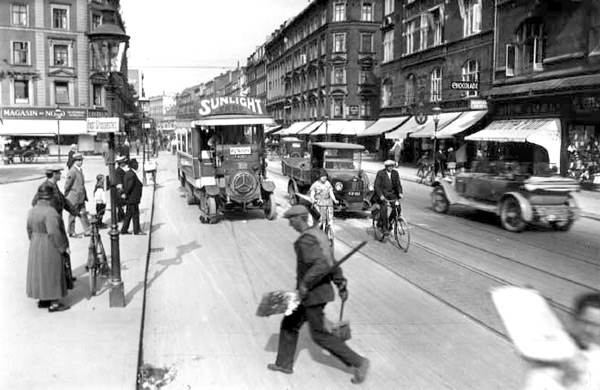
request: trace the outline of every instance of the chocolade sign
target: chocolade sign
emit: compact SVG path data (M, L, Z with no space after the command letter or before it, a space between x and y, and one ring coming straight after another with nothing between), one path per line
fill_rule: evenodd
M479 82L463 81L453 81L451 84L451 88L452 90L456 90L477 91L479 88Z

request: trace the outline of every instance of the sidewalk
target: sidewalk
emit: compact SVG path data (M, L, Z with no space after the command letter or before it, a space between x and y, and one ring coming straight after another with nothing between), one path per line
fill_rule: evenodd
M25 241L21 240L11 257L17 257L19 267L12 272L20 279L11 298L11 309L7 311L10 321L5 316L1 324L3 334L0 339L4 352L1 360L4 368L0 378L3 388L18 389L95 389L134 390L136 385L145 288L145 276L151 237L151 222L153 213L154 187L150 181L144 188L140 205L140 223L147 236L119 235L119 242L122 280L124 284L125 308L109 308L109 296L108 283L92 298L89 292L88 272L84 269L87 261L89 238L70 238L73 272L76 277L75 286L62 301L72 308L65 312L51 313L37 308L34 301L24 296L27 250ZM107 169L101 156L87 156L84 161L87 191L91 191L97 173L106 173ZM107 229L101 229L101 237L110 265L111 259L111 240ZM36 181L13 184L25 192L38 185L43 178L31 175ZM23 236L23 217L19 216L18 237ZM109 208L104 216L104 223L110 223L110 202L107 198ZM81 234L81 223L76 221L76 231ZM29 196L23 203L31 202ZM93 211L88 201L88 211ZM58 186L64 185L64 178Z
M583 190L574 194L581 210L581 216L584 217L600 221L600 191L591 191ZM416 176L417 169L413 167L400 165L397 169L402 180L417 181L417 174ZM363 161L362 164L366 172L375 175L378 170L383 169L383 162Z

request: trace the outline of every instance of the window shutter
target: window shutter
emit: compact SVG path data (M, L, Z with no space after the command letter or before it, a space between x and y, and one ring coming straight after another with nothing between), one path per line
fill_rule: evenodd
M507 44L506 47L506 64L505 68L506 76L514 76L515 74L515 46L512 44Z
M534 39L534 50L533 67L534 71L543 71L543 46L542 48L543 41L541 38L537 37L535 38Z

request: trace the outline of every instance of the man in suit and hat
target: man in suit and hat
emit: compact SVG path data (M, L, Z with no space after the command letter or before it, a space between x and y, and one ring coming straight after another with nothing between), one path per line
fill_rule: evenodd
M133 221L133 234L138 235L146 235L141 229L139 218L139 204L142 196L143 186L134 170L130 167L128 162L124 163L120 163L120 167L126 172L123 179L123 189L122 198L125 202L126 206L126 212L124 221L121 230L121 234L131 234L128 230L130 222ZM137 167L137 160L132 160L135 164Z
M87 213L85 203L88 199L85 187L85 178L82 170L83 158L82 153L75 153L73 156L73 165L67 174L64 191L65 191L65 197L73 206L77 210L77 214L80 218L84 231L85 236L91 236L91 228L87 217ZM69 214L68 225L68 229L69 237L78 237L75 233L75 216Z
M124 185L125 169L129 163L128 157L121 155L115 159L117 166L115 170L115 183L117 190L117 218L118 222L122 222L125 217L125 212L124 210L125 206L125 202L123 198L122 199Z
M389 225L386 201L394 201L403 198L403 189L398 172L394 169L396 162L392 160L386 160L384 163L384 169L377 172L374 184L374 194L372 199L372 203L378 203L380 207L380 214L384 231L384 234L389 235L390 232Z
M268 369L289 374L293 373L293 361L295 353L300 329L304 322L308 322L312 339L317 344L339 359L354 371L353 383L360 383L365 380L369 366L369 360L359 355L347 346L343 340L326 328L324 321L324 312L326 304L334 300L334 292L331 282L336 284L341 299L345 301L348 297L347 282L343 275L341 268L336 267L332 272L331 268L334 264L332 251L327 238L321 229L316 226L309 227L308 222L308 209L302 205L294 205L284 213L284 217L289 219L290 225L301 234L294 244L297 260L297 287L301 301L300 305L290 315L284 316L280 328L278 352L276 362L268 365Z

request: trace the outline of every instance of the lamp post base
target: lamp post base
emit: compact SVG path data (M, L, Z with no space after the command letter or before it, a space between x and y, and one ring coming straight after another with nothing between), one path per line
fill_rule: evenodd
M123 281L110 281L109 303L109 307L125 307L124 286Z

